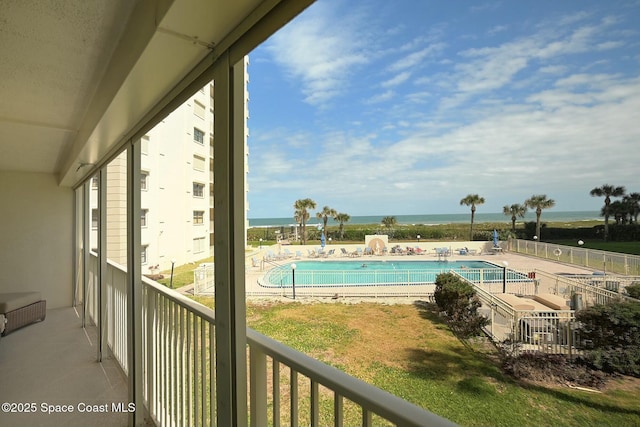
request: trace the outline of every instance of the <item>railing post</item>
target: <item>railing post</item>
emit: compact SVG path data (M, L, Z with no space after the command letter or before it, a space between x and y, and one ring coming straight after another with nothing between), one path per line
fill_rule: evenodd
M311 399L310 406L310 425L313 427L319 426L319 419L320 421L319 412L319 385L317 381L311 379L311 383L310 398Z
M251 413L250 420L251 427L259 427L267 425L267 383L266 354L256 347L250 347L250 409Z
M292 368L290 368L290 423L291 427L298 427L299 419L298 421L299 416L298 405L298 375L296 371Z
M338 427L342 427L344 422L344 417L343 400L344 400L342 396L336 392L334 395L334 426Z
M154 414L156 410L156 368L155 363L156 357L156 348L155 331L158 326L156 320L156 292L148 288L145 291L146 297L146 334L145 338L146 344L146 358L145 362L146 376L145 393L147 398L149 413Z

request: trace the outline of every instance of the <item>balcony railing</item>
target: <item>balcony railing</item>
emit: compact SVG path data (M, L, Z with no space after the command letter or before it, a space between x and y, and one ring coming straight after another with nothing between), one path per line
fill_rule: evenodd
M329 419L334 426L343 426L345 407L352 411L354 406L360 413L363 426L369 426L380 417L387 424L407 426L451 426L450 422L386 392L368 384L248 328L247 339L249 355L248 373L250 385L248 397L251 425L326 425ZM147 278L143 278L143 342L144 396L146 408L155 423L162 426L216 425L216 393L225 391L215 389L215 322L214 311ZM126 271L122 266L109 262L106 287L106 310L107 340L109 348L122 367L127 372L126 310ZM94 255L90 264L90 285L87 291L87 315L94 320L97 312L97 262ZM322 404L328 396L332 399L333 405ZM286 372L289 377L282 381L280 376Z

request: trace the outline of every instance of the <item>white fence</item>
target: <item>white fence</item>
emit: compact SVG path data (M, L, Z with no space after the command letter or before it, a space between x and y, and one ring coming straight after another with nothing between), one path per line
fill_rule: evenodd
M437 275L451 271L446 267L438 271L428 270L398 270L386 271L361 269L356 271L295 271L276 268L266 273L262 278L258 279L259 289L247 291L249 296L274 295L290 297L296 296L315 297L343 296L374 297L429 297L433 295ZM515 293L533 294L535 290L535 281L528 277L528 273L502 268L492 268L474 269L470 268L458 272L462 276L498 292L506 286Z
M454 424L425 410L247 328L249 388L247 399L249 403L249 417L252 426L275 425L343 425L346 411L359 411L362 426L388 424L412 427L429 426L453 426ZM143 392L146 406L155 424L159 426L213 426L216 422L216 393L226 393L226 390L216 390L215 365L215 320L214 311L143 276ZM106 295L111 295L107 300L104 314L109 349L127 373L126 294L126 270L110 261L107 266ZM98 290L97 259L94 254L89 263L90 278L87 291L87 316L95 321L98 311L96 295ZM326 406L327 398L332 404Z
M215 271L215 263L205 263L194 269L194 295L213 295L215 287L214 277Z
M601 271L606 274L614 273L633 276L640 276L640 256L576 247L533 241L517 239L511 239L508 243L509 251L556 261L577 265Z
M575 310L518 310L493 294L505 292L501 290L497 292L486 286L458 274L462 278L475 287L476 293L483 305L481 311L491 321L484 329L494 342L512 346L513 352L520 352L533 351L549 353L576 354L582 344L576 331ZM506 293L531 296L537 293L534 287L534 293L521 293L514 281L504 289Z

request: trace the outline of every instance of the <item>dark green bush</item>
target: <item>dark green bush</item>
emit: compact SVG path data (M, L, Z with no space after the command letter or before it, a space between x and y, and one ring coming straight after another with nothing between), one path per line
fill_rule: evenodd
M582 340L589 340L594 348L586 351L585 357L593 366L606 372L613 372L640 377L640 303L632 302L620 302L607 305L596 305L580 311L576 313L576 318L580 323L579 331Z
M635 282L625 288L626 294L633 298L640 299L640 282Z
M435 301L440 310L446 315L448 323L454 332L463 337L467 337L478 335L482 332L481 328L489 323L488 319L477 312L481 305L473 287L452 273L443 273L436 276L434 296Z

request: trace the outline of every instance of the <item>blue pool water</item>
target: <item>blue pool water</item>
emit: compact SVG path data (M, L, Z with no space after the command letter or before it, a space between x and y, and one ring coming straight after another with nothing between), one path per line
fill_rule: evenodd
M453 270L471 280L482 280L486 282L502 281L503 268L489 262L469 260L461 261L397 261L393 260L383 261L360 260L356 261L303 261L291 262L274 268L265 275L265 279L261 284L266 287L291 287L294 279L292 264L296 264L295 273L295 287L322 287L396 285L415 285L434 284L436 275ZM508 271L507 280L514 280L510 275L519 273Z

